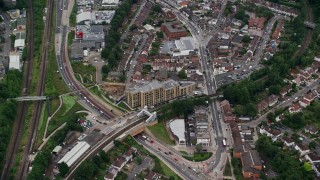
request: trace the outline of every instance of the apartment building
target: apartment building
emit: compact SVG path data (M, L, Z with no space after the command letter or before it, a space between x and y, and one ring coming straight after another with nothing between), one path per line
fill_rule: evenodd
M184 81L178 82L171 79L161 82L157 80L154 80L150 82L146 82L139 84L134 85L130 87L126 90L127 103L133 108L139 107L139 106L143 108L143 107L147 106L150 107L159 104L163 102L169 101L178 97L184 96L187 95L192 94L195 88L195 83L190 81Z

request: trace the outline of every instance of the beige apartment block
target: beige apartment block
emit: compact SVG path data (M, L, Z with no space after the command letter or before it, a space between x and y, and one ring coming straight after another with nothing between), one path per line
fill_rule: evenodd
M145 82L138 84L133 85L126 90L127 104L131 106L133 108L140 107L144 108L145 106L149 107L165 102L172 100L179 97L188 95L192 94L195 88L195 83L190 81L180 81L180 82L169 79L170 80L163 81L161 82L157 80L154 80L150 82Z

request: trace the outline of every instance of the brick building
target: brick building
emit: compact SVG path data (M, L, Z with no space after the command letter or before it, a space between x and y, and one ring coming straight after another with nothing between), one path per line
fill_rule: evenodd
M179 39L180 37L184 37L188 36L188 33L186 29L180 22L175 21L173 22L168 22L164 23L161 25L161 29L166 35L170 40L175 39Z

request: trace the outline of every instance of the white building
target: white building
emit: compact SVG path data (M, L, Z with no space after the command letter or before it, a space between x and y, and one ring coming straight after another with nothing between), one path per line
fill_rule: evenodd
M184 119L174 119L176 120L171 120L169 123L169 124L171 131L175 137L178 141L178 143L182 145L186 144L185 129L185 124Z
M85 153L90 147L90 146L87 142L83 141L79 141L81 142L78 142L76 146L75 146L68 152L65 155L58 163L61 164L59 163L65 162L68 166L69 167Z
M105 23L109 24L113 18L115 14L115 11L113 10L111 11L95 11L89 12L91 11L82 12L78 14L77 13L76 20L77 24L100 24Z
M195 50L198 45L195 40L191 37L182 37L178 40L176 40L175 39L174 44L177 50L172 52L173 56L184 56L189 55L190 52Z
M22 64L21 63L20 58L20 54L17 52L10 52L9 57L9 69L17 69L21 71Z

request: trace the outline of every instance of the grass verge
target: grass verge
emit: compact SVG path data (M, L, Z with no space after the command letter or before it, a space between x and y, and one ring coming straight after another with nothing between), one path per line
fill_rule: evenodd
M152 126L147 127L154 136L158 139L169 145L175 145L174 141L170 139L170 138L166 129L164 125L165 124L161 122L157 124Z
M227 158L227 163L226 163L223 175L226 176L232 176L231 166L229 161Z
M199 162L204 161L208 159L212 156L213 153L211 152L195 152L193 156L182 156L186 159L190 161Z
M124 112L128 111L120 106L118 106L114 104L114 100L111 99L107 96L109 95L104 95L96 86L91 88L90 87L90 91L94 94L101 98L104 102L117 109L120 111L126 113Z
M77 111L84 110L84 109L80 104L76 103L76 97L66 97L67 99L67 103L63 101L63 103L60 109L59 110L51 120L50 120L47 131L47 136L51 134L54 130L64 123L68 121L68 119L67 117L71 115L69 114L73 114L77 112ZM73 103L72 101L73 98Z

